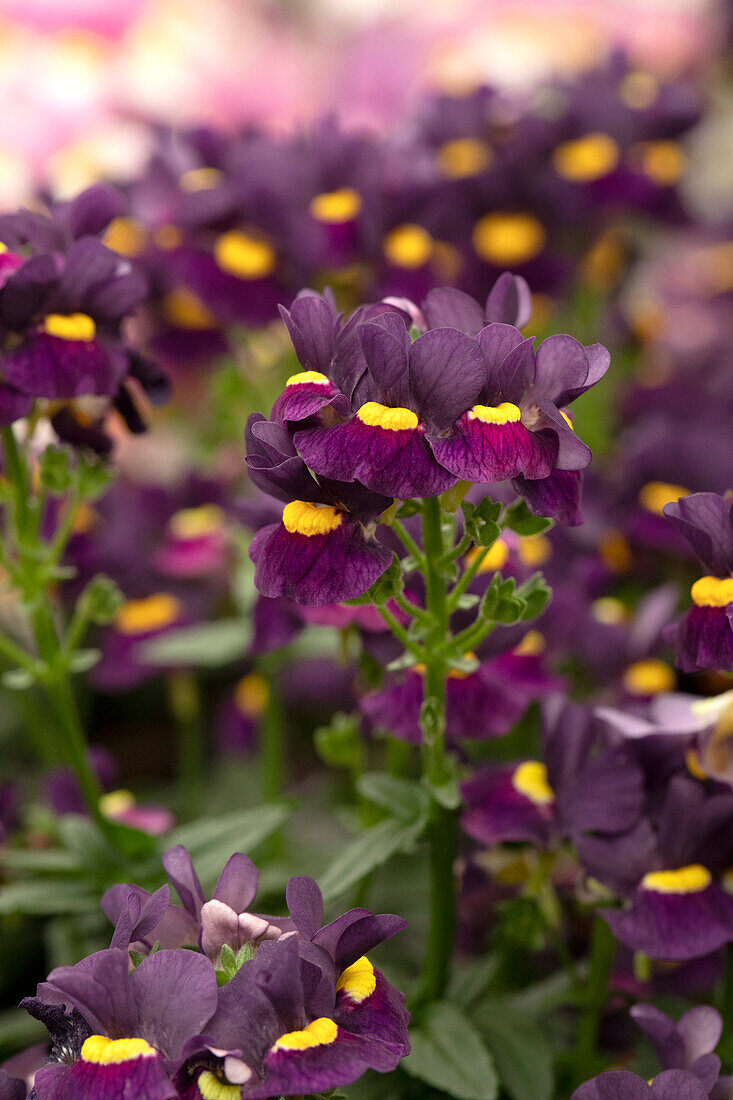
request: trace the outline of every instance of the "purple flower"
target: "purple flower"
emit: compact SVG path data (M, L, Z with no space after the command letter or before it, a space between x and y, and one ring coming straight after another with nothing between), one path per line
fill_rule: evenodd
M323 478L316 481L296 453L288 432L282 425L267 421L260 414L252 414L247 425L247 464L250 477L259 488L285 502L281 522L267 525L258 531L250 545L250 555L256 566L255 583L261 593L268 597L286 596L300 603L315 606L336 603L362 595L390 565L392 553L373 536L378 517L390 504L390 499L369 490L356 482L345 483Z
M696 493L664 506L664 513L689 543L707 572L693 584L691 591L693 605L670 634L676 645L676 662L686 673L707 669L733 671L733 500L714 493Z
M7 409L6 422L23 413L20 406L36 398L68 400L90 395L112 398L135 431L139 418L125 379L135 376L154 401L165 400L167 393L166 381L153 366L126 346L121 334L121 323L145 300L147 283L131 264L105 246L98 236L121 208L121 195L103 184L83 192L74 201L54 207L49 215L25 212L0 218L0 239L11 252L12 265L6 257L0 290L0 332L5 343L2 365Z

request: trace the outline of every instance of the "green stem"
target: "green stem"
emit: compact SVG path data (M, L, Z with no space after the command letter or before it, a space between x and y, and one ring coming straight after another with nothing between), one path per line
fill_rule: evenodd
M426 611L406 598L403 593L397 593L393 598L398 607L410 616L425 624L431 621L430 617Z
M63 738L66 757L76 776L84 802L90 815L107 839L116 849L118 846L116 825L102 813L100 806L101 788L88 762L85 739L71 685L64 669L58 665L59 646L58 637L51 613L44 601L32 611L31 619L39 653L49 669L50 674L44 685Z
M28 482L25 466L21 458L16 439L11 426L2 427L2 438L6 462L6 473L14 489L15 519L16 530L19 544L24 542L30 519Z
M733 1035L733 945L729 944L727 948L726 965L722 986L719 1010L723 1020L723 1037L729 1041Z
M481 547L471 563L465 570L451 592L449 599L449 610L452 611L456 609L459 599L465 592L479 571L485 559L492 547L492 545Z
M287 756L286 726L280 678L282 663L281 653L275 652L260 660L259 670L267 682L267 699L260 729L260 762L262 787L266 801L277 800L282 796L288 781L286 762ZM284 856L284 837L281 829L268 838L264 848L270 861L276 861Z
M597 1045L602 1014L608 994L608 984L612 969L616 947L616 942L610 929L604 919L597 915L594 922L591 938L589 970L587 979L585 1004L580 1017L573 1063L577 1074L577 1079L580 1083L594 1072L597 1054Z
M395 518L392 523L393 529L415 562L418 568L423 570L425 566L425 562L423 552L409 533L406 528L399 519Z
M200 805L205 766L200 694L195 675L189 671L174 671L168 675L168 694L170 711L176 724L178 793L182 815L189 820L195 817Z
M0 632L0 652L5 656L14 664L22 668L32 676L34 680L40 680L44 675L46 671L45 667L41 663L34 660L30 654L8 637Z
M445 579L440 567L443 556L443 541L440 502L432 497L423 502L423 542L425 557L426 605L434 626L425 640L425 700L423 716L423 763L425 778L437 787L445 781L445 734L446 666L443 653L449 629L449 614ZM454 929L454 867L456 836L456 814L433 799L428 830L430 878L430 927L422 977L421 1001L428 1002L440 999L445 991L449 978Z
M377 609L389 627L394 636L400 641L406 651L410 652L421 663L423 658L423 653L419 645L410 639L406 630L389 611L385 606L378 606Z

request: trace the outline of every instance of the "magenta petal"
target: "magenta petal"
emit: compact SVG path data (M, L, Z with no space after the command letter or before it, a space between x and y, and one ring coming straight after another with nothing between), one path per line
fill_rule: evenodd
M521 475L532 461L534 446L531 434L520 421L497 424L486 423L465 413L457 422L451 435L446 438L430 438L430 444L438 462L461 480L477 482L498 482Z
M50 399L64 399L87 395L110 396L116 393L127 366L126 356L116 350L108 350L95 340L87 341L66 340L41 332L33 336L23 345L3 360L4 378L12 385L29 394Z
M427 443L421 427L396 430L367 425L356 417L347 423L329 428L318 428L297 432L294 437L295 444L304 460L317 474L342 481L359 481L373 491L396 498L427 497L439 495L455 483L456 478L440 465Z
M259 531L250 545L250 555L256 566L255 585L264 596L286 596L298 602L312 606L320 606L355 598L363 594L388 567L393 553L375 539L366 539L361 526L345 517L340 526L330 533L310 536L289 533L282 524L271 525Z

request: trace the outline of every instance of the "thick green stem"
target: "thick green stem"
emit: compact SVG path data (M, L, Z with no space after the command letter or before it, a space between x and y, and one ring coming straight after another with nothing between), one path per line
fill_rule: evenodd
M15 522L16 530L19 543L24 542L30 519L28 483L25 466L21 458L20 454L12 427L8 426L2 429L2 438L5 455L7 476L14 490Z
M395 518L392 523L393 530L405 547L419 569L423 569L425 565L423 553L400 520Z
M52 673L44 685L62 736L65 755L76 776L83 799L90 815L112 845L118 847L115 825L103 813L100 808L101 788L88 762L85 739L74 696L66 671L58 666L59 643L52 615L44 602L34 609L31 618L34 633L40 655Z
M177 739L176 747L178 794L182 816L188 819L195 817L199 809L204 776L205 760L199 687L194 674L190 672L176 671L168 675L168 694L170 711L175 722Z
M455 610L458 604L460 598L465 592L478 573L493 544L479 548L477 553L470 565L464 571L459 580L452 590L449 601L449 607L451 611Z
M425 776L432 785L439 786L445 782L445 729L446 667L443 652L449 628L446 582L440 567L443 556L443 541L439 500L433 498L423 501L423 543L425 558L426 604L433 626L425 641L425 699L422 722L424 743L423 758ZM430 874L430 927L422 978L421 999L425 1002L441 999L449 980L454 928L454 867L456 827L455 814L433 799L428 833Z
M612 969L616 947L616 942L610 929L602 917L596 916L594 923L591 938L589 968L585 993L585 1003L579 1021L575 1051L573 1062L578 1082L582 1082L595 1071L597 1045L602 1014L608 995L608 984Z
M733 944L729 944L727 948L726 967L722 984L719 1010L723 1020L723 1037L726 1041L726 1051L730 1052L730 1048L733 1044Z

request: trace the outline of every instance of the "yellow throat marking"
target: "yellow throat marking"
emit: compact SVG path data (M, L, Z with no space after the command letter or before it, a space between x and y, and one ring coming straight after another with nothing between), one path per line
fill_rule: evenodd
M291 534L299 534L308 537L328 534L336 530L342 523L342 513L334 507L329 505L322 505L301 501L292 501L286 505L283 511L283 523L287 531Z
M418 427L419 421L417 415L410 410L400 407L391 408L374 401L370 401L361 406L356 415L361 422L370 427L378 427L391 431L413 430Z

